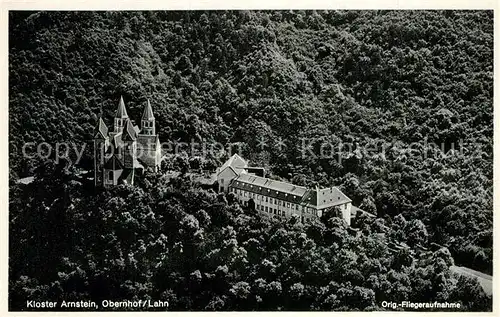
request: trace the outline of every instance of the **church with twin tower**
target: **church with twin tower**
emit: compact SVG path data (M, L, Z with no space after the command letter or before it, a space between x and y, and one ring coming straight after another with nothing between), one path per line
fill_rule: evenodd
M149 99L145 104L141 121L140 128L129 118L123 98L121 96L114 119L113 125L113 129L109 130L101 117L99 117L94 133L93 139L94 147L94 181L96 186L108 187L124 183L133 185L136 174L142 174L145 168L149 167L158 170L162 156L159 136L156 132L155 125L155 119Z

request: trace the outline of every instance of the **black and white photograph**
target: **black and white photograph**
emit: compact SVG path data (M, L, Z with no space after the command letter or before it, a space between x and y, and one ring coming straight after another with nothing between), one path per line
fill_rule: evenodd
M493 182L494 10L361 10L357 9L279 10L117 10L8 10L8 137L8 249L8 307L8 312L258 312L374 312L493 312Z

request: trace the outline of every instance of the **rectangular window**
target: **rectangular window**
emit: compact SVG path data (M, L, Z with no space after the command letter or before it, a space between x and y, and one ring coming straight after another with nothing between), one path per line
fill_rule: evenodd
M109 181L113 181L113 171L109 171L108 174L108 179Z
M290 207L290 203L287 203L287 207L289 208Z
M265 201L268 202L268 197L266 195Z
M268 212L268 208L269 207L265 206L265 212Z

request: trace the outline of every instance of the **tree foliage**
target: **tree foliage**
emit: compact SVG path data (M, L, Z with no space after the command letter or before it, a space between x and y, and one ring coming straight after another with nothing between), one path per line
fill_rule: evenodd
M447 246L456 263L492 274L493 110L493 12L492 11L357 11L23 12L9 12L9 104L11 256L11 306L19 308L26 296L43 298L69 296L95 298L128 298L145 296L168 299L176 309L230 310L235 309L377 309L381 300L396 294L402 298L476 298L475 285L455 282L440 259L426 265L413 262L407 254L388 255L383 239L396 239L412 247L434 243ZM146 98L151 100L162 141L188 142L192 140L242 146L242 151L268 170L270 177L287 179L301 185L340 186L356 205L380 217L376 220L357 219L363 235L353 238L338 221L303 226L266 219L236 204L233 196L226 197L198 188L184 176L170 180L149 176L136 188L123 187L97 193L62 166L48 166L46 162L23 157L22 148L28 142L75 142L80 147L87 144L80 167L91 169L91 139L96 116L102 111L105 118L112 118L120 94L124 96L130 117L139 118ZM164 168L182 171L218 167L225 157L191 158L189 151L163 163ZM36 174L34 184L19 188L16 178ZM316 155L325 141L332 144L330 157ZM468 302L472 310L487 304L487 299ZM303 152L303 139L313 152ZM369 147L378 149L376 154L366 152Z

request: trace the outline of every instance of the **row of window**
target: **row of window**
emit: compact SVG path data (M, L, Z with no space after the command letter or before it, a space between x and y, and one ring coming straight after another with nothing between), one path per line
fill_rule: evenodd
M305 212L311 214L318 215L317 210L313 208L309 207L309 208L292 203L283 201L275 198L270 197L239 189L235 188L230 188L230 191L234 193L239 198L252 198L258 203L259 201L268 203L293 209L298 210L300 209ZM348 203L342 205L345 211L348 207Z
M153 128L154 126L154 122L152 121L142 121L142 123L143 127L148 128ZM121 127L122 127L124 123L124 119L115 118L115 125Z
M293 215L293 213L291 213L287 214L285 210L280 210L276 208L272 208L267 206L261 205L256 205L256 210L265 212L270 214L284 217ZM305 219L307 222L311 222L311 218L309 217L300 216L300 219L303 224ZM247 203L245 202L240 200L240 203Z
M244 197L251 198L255 200L278 205L278 206L282 206L293 209L299 210L300 205L284 201L270 197L262 195L257 194L250 192L234 188L231 188L231 191L237 195L239 197ZM314 208L308 208L312 210Z

